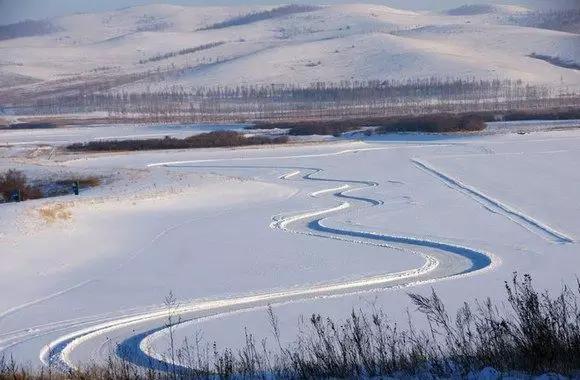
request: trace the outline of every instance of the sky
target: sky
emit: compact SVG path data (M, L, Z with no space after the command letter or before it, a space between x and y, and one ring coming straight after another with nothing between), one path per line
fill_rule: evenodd
M512 4L545 8L580 7L580 0L325 0L301 0L297 1L281 0L174 0L167 1L159 0L0 0L0 24L6 24L28 19L41 19L79 12L97 12L118 9L123 7L155 3L166 3L184 5L230 5L253 4L285 4L290 2L323 4L369 2L391 6L396 8L422 10L446 9L469 3L489 3Z

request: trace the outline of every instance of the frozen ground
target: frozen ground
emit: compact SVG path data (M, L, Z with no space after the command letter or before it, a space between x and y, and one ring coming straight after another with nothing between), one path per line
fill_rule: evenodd
M316 144L234 149L220 149L81 156L59 154L27 156L21 147L0 147L0 168L17 167L34 173L59 171L108 174L110 178L103 186L73 197L0 205L0 350L19 361L74 366L89 359L100 360L113 352L139 364L154 363L167 352L165 296L171 291L176 295L182 323L176 328L177 340L201 330L207 340L234 347L244 341L244 326L260 337L269 334L264 309L270 303L280 318L284 340L292 340L299 316L317 312L340 319L356 308L382 307L394 320L402 321L410 304L405 292L426 292L434 286L452 310L472 298L499 297L512 272L531 273L539 287L555 290L578 274L580 227L580 173L575 168L580 160L579 129L541 131L534 127L525 134L501 133L455 137L412 135L376 137L364 141L346 140ZM46 219L48 210L57 216Z
M0 145L4 145L13 147L24 146L34 146L43 145L58 146L84 142L102 140L163 138L167 136L178 138L183 138L196 134L209 132L219 130L234 130L243 131L244 125L206 125L208 126L183 124L171 125L140 125L128 124L126 125L115 125L73 126L43 129L23 129L8 130L0 131L2 138Z

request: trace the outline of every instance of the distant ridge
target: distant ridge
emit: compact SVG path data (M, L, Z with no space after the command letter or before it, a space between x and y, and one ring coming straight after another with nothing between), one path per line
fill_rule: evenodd
M228 27L248 24L277 17L281 17L297 13L309 12L320 9L320 7L308 5L291 4L289 5L277 7L270 10L256 12L252 12L248 14L236 17L220 22L208 26L198 30L206 30L219 29Z
M488 14L520 14L530 12L530 10L524 7L508 5L477 4L467 4L459 7L448 10L445 12L447 15L458 16L481 15Z
M281 85L302 86L324 83L438 79L513 80L553 88L580 89L580 80L577 70L569 70L569 63L580 63L578 35L572 33L579 18L576 12L539 12L520 7L496 5L467 5L447 11L406 11L380 5L351 3L325 6L297 5L241 6L185 6L151 5L127 8L123 10L64 16L50 19L48 24L36 24L0 42L0 99L12 99L21 92L26 99L40 95L39 88L48 93L73 93L82 89L114 94L145 93L184 93L200 87ZM541 62L538 57L550 57L551 66Z

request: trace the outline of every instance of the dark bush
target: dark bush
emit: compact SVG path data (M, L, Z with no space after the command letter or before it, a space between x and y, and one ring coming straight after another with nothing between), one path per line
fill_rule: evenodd
M18 170L10 169L0 175L0 202L7 202L11 201L12 195L15 191L19 190L20 192L21 200L34 199L42 198L42 193L38 187L29 184L28 180L25 174Z
M336 137L340 136L342 133L358 129L361 127L355 124L350 125L346 124L332 123L303 123L290 128L288 134L297 136L304 135L332 135Z
M80 189L85 189L101 185L102 178L95 176L70 176L72 177L57 180L47 177L36 180L32 183L28 179L26 175L19 170L10 169L4 173L0 173L0 203L12 201L12 195L16 190L20 190L20 196L22 201L27 200L53 197L71 194L72 192L73 184L78 183Z
M128 151L151 150L176 149L204 148L219 147L229 147L253 145L278 144L283 144L289 142L286 136L271 138L263 136L251 136L247 137L238 132L232 131L215 131L192 136L184 139L179 139L168 137L161 139L133 140L109 140L94 141L86 143L78 143L67 146L67 149L71 151Z
M525 112L521 111L517 112L509 112L502 115L502 119L506 121L515 121L538 120L569 120L580 119L580 108L578 109L561 110L550 112Z
M376 130L378 134L397 132L419 132L438 133L461 132L480 131L485 129L486 125L484 119L478 116L460 116L448 114L433 115L411 118L406 118L385 123Z
M28 123L23 123L11 124L5 127L0 127L0 129L11 129L15 130L26 129L48 129L57 128L57 125L53 123L45 122L32 122Z
M299 122L256 123L251 129L272 129L276 128L289 129L289 135L333 135L338 136L345 132L359 130L365 127L377 127L377 133L405 132L428 132L432 133L481 131L486 127L485 123L486 119L493 119L492 115L467 115L439 114L426 116L412 117L379 117L352 119L321 121Z

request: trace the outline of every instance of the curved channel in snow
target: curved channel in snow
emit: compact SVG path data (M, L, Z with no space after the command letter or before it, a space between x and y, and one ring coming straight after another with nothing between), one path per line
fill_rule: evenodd
M170 315L179 316L179 323L171 327L184 326L204 318L261 308L271 305L322 297L345 295L365 291L414 285L466 275L491 268L499 263L498 259L486 252L436 241L430 241L412 237L394 236L372 232L331 227L329 217L348 210L379 206L383 201L367 197L354 196L349 193L378 186L374 181L346 180L317 177L323 170L316 168L252 166L222 166L221 168L239 168L293 170L279 178L283 180L305 180L340 184L334 187L310 193L313 198L328 194L345 200L333 207L273 217L270 227L288 232L322 238L333 239L350 243L363 244L398 250L423 257L424 265L414 269L345 281L341 281L224 299L207 301L193 300L171 310L165 308L126 316L87 327L60 337L44 347L40 354L42 363L64 369L75 368L71 355L83 343L115 331L126 338L118 347L116 354L128 361L141 366L168 369L171 365L164 360L162 355L147 349L152 340L165 333L167 319ZM168 167L198 169L216 168L217 166L192 166L181 162L163 164ZM415 248L422 248L418 253ZM140 328L145 331L136 332Z

